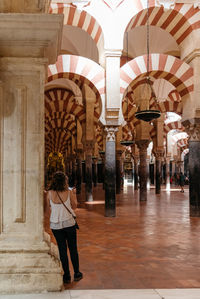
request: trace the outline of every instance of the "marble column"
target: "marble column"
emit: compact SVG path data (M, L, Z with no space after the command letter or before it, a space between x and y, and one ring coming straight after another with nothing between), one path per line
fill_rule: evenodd
M81 194L81 190L82 174L82 149L77 149L76 164L76 186L77 194Z
M98 160L97 157L94 157L92 158L93 162L93 184L95 188L97 185L97 164Z
M86 184L85 182L86 197L86 201L90 202L93 201L92 184L92 161L93 145L93 141L86 141L85 146L85 176Z
M100 153L100 155L102 162L102 182L103 186L102 187L104 191L105 189L105 152L103 151L98 152Z
M72 182L73 186L76 186L76 156L74 153L72 156Z
M139 169L140 187L140 201L146 201L147 199L147 173L148 175L147 166L147 160L146 162L147 154L147 149L149 142L149 140L139 140L141 141L136 141L136 143L139 149L140 164Z
M30 293L54 291L59 291L62 287L62 271L59 261L52 256L50 248L44 239L43 216L44 164L44 87L48 63L55 63L59 48L63 20L63 16L59 15L39 14L35 13L31 14L14 14L10 13L6 14L1 13L0 24L0 44L0 120L1 149L0 154L0 238L0 293Z
M122 151L118 150L117 152L116 150L116 194L120 194L122 182L122 166L121 159Z
M134 158L134 190L138 190L138 162L139 158L135 157Z
M166 160L166 189L169 190L170 190L170 158L167 157Z
M155 155L156 169L156 175L155 173L156 181L155 192L156 194L160 194L161 188L161 180L162 172L161 174L162 168L161 170L161 165L163 154L163 152L161 151L157 151L153 154Z
M200 158L199 160L200 154L200 119L193 119L185 121L184 120L183 124L189 136L189 196L190 212L190 216L195 217L200 217L200 185L199 181L200 175Z
M106 142L105 163L105 216L108 217L115 217L116 215L116 152L115 135L116 131L117 133L117 128L115 127L106 127L105 130L107 133L106 138Z

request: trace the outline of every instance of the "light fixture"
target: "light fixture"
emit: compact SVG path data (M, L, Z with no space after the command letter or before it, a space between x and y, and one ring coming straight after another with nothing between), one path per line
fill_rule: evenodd
M148 106L146 110L137 111L135 114L135 117L140 120L142 120L146 122L149 122L160 117L161 113L159 110L151 110L149 107L150 98L149 100L148 98ZM156 98L155 93L152 86L149 75L149 60L150 56L149 49L149 0L147 0L147 73L146 82L147 86L149 86L151 90L151 96L152 94L155 98L156 101Z

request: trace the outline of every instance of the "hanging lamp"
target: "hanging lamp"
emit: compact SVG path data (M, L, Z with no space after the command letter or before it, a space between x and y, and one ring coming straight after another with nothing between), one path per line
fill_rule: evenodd
M140 120L142 120L146 122L149 122L160 117L161 116L161 112L158 110L153 110L149 109L149 104L150 98L148 101L148 106L146 110L137 111L135 114L135 117ZM149 74L149 60L150 56L149 49L149 0L147 0L147 71L146 84L150 87L151 91L151 92L155 98L156 99L155 93L151 84Z

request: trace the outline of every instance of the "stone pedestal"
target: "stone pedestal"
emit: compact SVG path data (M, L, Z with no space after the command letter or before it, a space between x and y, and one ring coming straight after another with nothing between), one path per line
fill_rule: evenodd
M105 216L108 217L115 217L116 213L116 153L115 138L115 134L117 130L115 127L108 127L104 129L107 132L106 141L105 166Z
M0 44L0 133L1 137L0 166L0 269L0 292L4 293L56 291L61 290L62 284L62 271L59 263L49 252L49 248L43 237L43 201L44 179L44 86L47 66L49 57L51 64L55 62L63 19L62 16L35 14L1 14L0 23L0 40L4 42Z
M140 163L139 171L140 183L140 201L146 201L147 199L147 177L148 173L147 168L147 160L146 162L147 154L147 149L149 142L149 140L139 140L141 141L137 141L137 145L139 149Z

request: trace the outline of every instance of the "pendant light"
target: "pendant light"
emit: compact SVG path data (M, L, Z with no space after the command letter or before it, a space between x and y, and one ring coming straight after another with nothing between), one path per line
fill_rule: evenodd
M161 112L158 110L153 110L149 109L149 107L150 97L148 100L148 106L146 110L137 111L135 114L135 117L140 120L142 120L146 122L149 122L160 117L161 116ZM155 93L152 86L149 75L149 61L150 57L149 48L149 0L147 0L147 71L146 84L150 87L151 93L155 98L156 101L156 98Z

